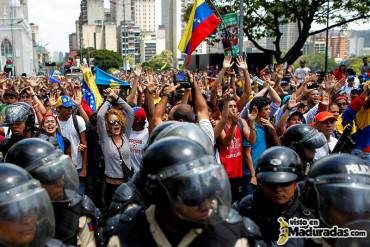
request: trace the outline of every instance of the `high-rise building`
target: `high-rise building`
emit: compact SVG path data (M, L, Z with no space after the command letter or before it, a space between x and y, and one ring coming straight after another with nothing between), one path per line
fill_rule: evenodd
M348 57L349 45L348 38L346 34L345 33L341 33L338 35L330 37L330 43L329 45L331 48L332 57L335 59L340 60L346 60L349 56Z
M361 56L370 55L370 30L364 30L360 31L350 31L349 34L349 53L350 55Z
M132 22L133 21L134 11L134 4L135 0L112 0L110 1L110 5L111 15L113 20L117 25L117 26L121 25L124 21L128 22Z
M166 31L164 26L162 25L160 26L158 26L158 28L156 38L156 54L159 54L166 49Z
M297 40L299 36L299 32L297 23L287 23L289 24L280 25L279 28L282 35L280 42L280 47L282 51L287 51L291 49Z
M13 59L13 71L17 74L34 72L35 71L33 59L33 50L32 33L28 18L28 5L27 0L14 0L8 1L2 0L0 3L0 12L2 16L0 20L0 44L1 48L0 57L0 70L2 70L7 59Z
M141 46L141 32L139 27L135 26L132 22L130 23L127 22L125 25L121 25L119 29L120 31L120 51L123 57L133 57L134 59L134 63L137 64L141 62L140 56L141 56L140 50Z
M156 46L157 44L155 32L154 34L150 33L143 33L141 39L141 62L149 61L155 54L156 56Z
M135 25L139 27L143 33L149 32L154 33L156 32L157 26L155 14L155 0L138 0L134 1L134 21Z
M82 24L86 24L91 25L100 24L104 22L105 13L104 12L104 0L82 0L80 5L81 9L80 17L81 23Z
M69 49L70 53L71 51L75 51L78 50L77 34L75 33L71 33L69 36Z

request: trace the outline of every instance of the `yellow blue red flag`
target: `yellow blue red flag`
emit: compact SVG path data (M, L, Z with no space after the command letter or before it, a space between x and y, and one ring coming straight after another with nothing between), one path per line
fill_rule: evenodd
M221 21L214 13L204 0L195 0L188 22L180 42L178 48L182 53L188 54L188 63L189 65L192 52L197 48L200 43L204 40L211 34L212 34L221 22Z

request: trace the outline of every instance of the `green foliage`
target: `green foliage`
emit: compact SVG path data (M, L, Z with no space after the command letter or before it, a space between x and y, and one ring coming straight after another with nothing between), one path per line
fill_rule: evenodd
M370 7L368 0L287 0L283 1L263 0L244 0L245 7L244 20L244 33L253 44L260 50L265 53L273 55L278 63L287 62L291 64L302 55L301 51L308 37L315 34L325 31L326 27L312 32L311 28L314 23L325 24L326 20L327 9L329 9L330 29L336 27L344 26L349 23L357 20L368 21L370 17ZM289 23L296 23L298 31L298 39L290 50L283 54L280 45L282 34L282 30L280 30L280 25ZM240 0L215 0L222 13L238 12ZM260 40L267 37L274 38L274 49L268 49L262 46Z
M325 67L325 54L317 54L313 55L306 55L299 57L295 63L294 62L294 67L297 68L299 67L299 61L302 60L306 61L306 66L310 68L312 72L320 70L323 71L324 71ZM328 60L328 71L333 71L338 68L338 64L336 63L334 59L330 58Z
M356 73L357 75L361 73L361 68L363 65L362 57L357 57L359 58L353 57L347 60L348 67L353 69Z
M122 67L123 61L121 55L113 51L104 49L100 50L96 50L93 48L86 48L88 49L83 49L83 57L87 58L88 57L93 58L94 60L94 65L106 71L110 68L118 68ZM78 55L80 55L80 52L78 52Z
M150 68L156 71L169 69L173 67L173 59L172 52L168 50L165 50L160 53L160 54L153 56L151 60L147 62L142 63L142 67L146 69Z

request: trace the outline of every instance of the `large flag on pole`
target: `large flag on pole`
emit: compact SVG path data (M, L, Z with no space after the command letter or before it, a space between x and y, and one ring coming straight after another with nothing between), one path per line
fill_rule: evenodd
M94 112L97 111L100 106L103 102L103 99L99 92L99 91L95 82L95 80L90 68L84 67L82 67L81 70L83 75L82 88L82 106L83 108L89 116Z
M97 67L95 67L95 81L97 85L109 85L112 83L118 83L119 85L127 88L130 87L130 83L123 81L113 76Z
M188 56L188 63L189 65L192 52L197 48L200 43L204 40L211 34L212 34L221 22L221 20L215 15L211 9L204 0L195 0L187 25L185 29L178 48L182 53L186 53Z

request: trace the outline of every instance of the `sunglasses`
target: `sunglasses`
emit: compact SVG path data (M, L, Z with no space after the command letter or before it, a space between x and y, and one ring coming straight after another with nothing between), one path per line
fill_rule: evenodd
M119 121L117 120L111 120L110 122L109 120L109 125L115 126L113 125L119 125Z
M348 104L344 103L338 102L337 105L340 106L344 106Z
M24 98L22 99L27 98L32 98L32 96L27 94L23 94L19 96L21 97L19 98Z

